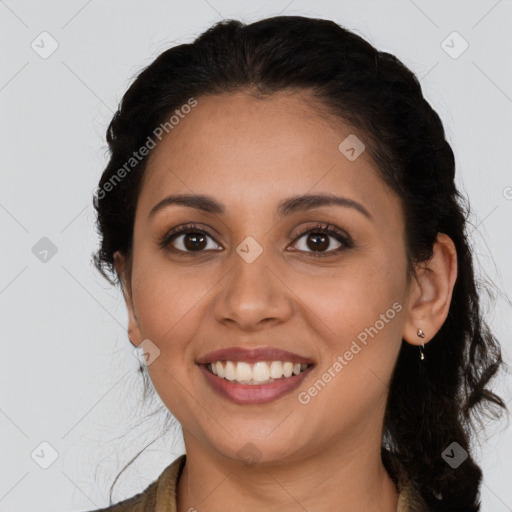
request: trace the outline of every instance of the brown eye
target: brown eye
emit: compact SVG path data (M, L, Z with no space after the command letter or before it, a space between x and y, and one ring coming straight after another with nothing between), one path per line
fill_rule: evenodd
M205 235L201 233L188 233L183 235L184 236L183 240L183 244L186 250L191 251L201 250L205 248L207 244Z
M322 252L328 249L330 244L329 236L325 235L321 233L310 233L306 239L306 245L312 250L317 250Z
M326 256L335 254L346 248L351 248L353 244L349 236L337 229L328 225L318 225L309 227L295 239L299 241L294 244L293 248L302 252L310 253L314 256ZM305 242L299 242L304 238ZM331 240L334 239L334 244Z
M209 235L202 232L188 231L189 232L175 234L169 241L169 245L174 243L173 247L178 251L193 252L199 252L207 249ZM208 247L208 250L214 249L216 247Z
M214 238L204 230L192 224L172 229L171 231L167 233L159 243L159 246L163 249L175 252L188 253L196 253L203 252L207 250L221 250L222 248L217 245L213 239ZM209 244L210 239L213 243Z
M305 243L301 244L296 244L297 250L307 251L308 249L315 252L327 252L327 250L335 250L343 245L340 241L336 240L334 244L339 244L332 247L333 243L330 239L335 237L319 232L312 232L301 236L300 238L305 238Z

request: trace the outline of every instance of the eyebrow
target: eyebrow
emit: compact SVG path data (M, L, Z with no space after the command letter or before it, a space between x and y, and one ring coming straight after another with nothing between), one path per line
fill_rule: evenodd
M297 212L305 211L319 207L336 205L355 209L371 220L372 216L364 206L352 199L331 194L308 194L290 197L280 202L277 209L277 216L281 218L287 215ZM224 215L227 209L222 204L210 196L199 194L174 194L166 197L154 206L147 217L151 218L160 210L171 205L176 205L188 207L210 213Z

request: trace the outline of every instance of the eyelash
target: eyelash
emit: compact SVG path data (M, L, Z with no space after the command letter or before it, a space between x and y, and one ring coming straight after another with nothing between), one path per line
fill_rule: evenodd
M336 249L324 252L306 251L306 253L316 257L320 257L331 256L354 246L353 242L351 238L340 230L328 224L315 224L306 228L295 236L294 243L306 234L313 233L320 233L334 237L342 245ZM214 239L210 233L193 223L174 228L167 232L158 243L159 247L164 250L174 252L184 256L204 252L204 250L198 251L185 251L173 248L170 245L174 238L182 234L197 233L202 234Z

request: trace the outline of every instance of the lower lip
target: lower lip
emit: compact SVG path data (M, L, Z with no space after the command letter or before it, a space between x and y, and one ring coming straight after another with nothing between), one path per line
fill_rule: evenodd
M238 404L258 404L270 402L279 398L297 388L306 376L312 370L313 366L310 366L305 370L299 374L287 378L283 378L270 383L259 385L245 385L230 381L217 376L207 369L206 365L198 364L207 381L217 393Z

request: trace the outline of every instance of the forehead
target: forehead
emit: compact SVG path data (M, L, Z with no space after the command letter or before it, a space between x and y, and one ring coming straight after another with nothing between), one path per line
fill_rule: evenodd
M376 215L379 208L391 209L390 203L396 200L378 176L373 160L364 152L352 162L340 152L339 145L355 131L340 120L328 114L326 109L306 93L278 93L261 99L242 92L226 94L198 97L196 106L180 120L152 152L149 158L139 200L138 209L148 212L154 204L170 193L195 193L212 195L239 212L253 204L259 205L276 203L286 197L308 193L339 193L361 201Z

